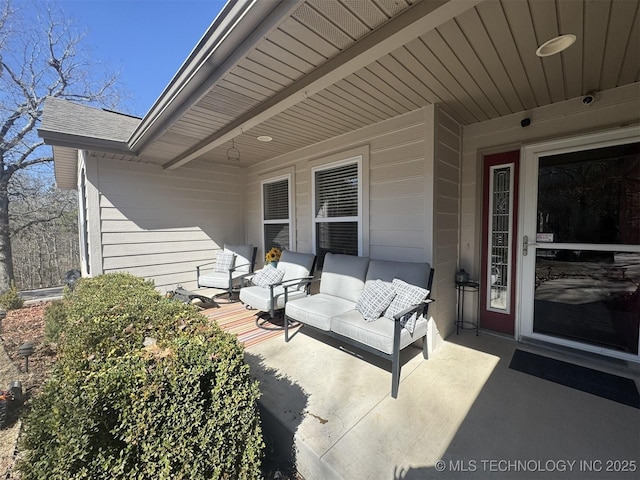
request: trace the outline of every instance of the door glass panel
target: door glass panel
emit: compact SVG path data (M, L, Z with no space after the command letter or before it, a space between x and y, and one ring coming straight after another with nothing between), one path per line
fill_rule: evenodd
M534 332L564 338L633 354L638 354L638 342L640 319L640 253L630 253L611 251L562 250L538 248L536 256L536 283L534 307Z
M490 309L505 311L509 311L509 259L511 258L510 245L511 216L512 218L511 177L512 165L492 168L490 209L491 213L490 254L490 265L487 271L487 285L490 285L488 303Z
M637 355L640 317L640 143L632 143L614 146L542 157L539 160L536 251L535 263L534 332Z
M543 157L539 158L538 199L538 234L548 234L540 238L556 243L583 243L640 245L640 143L633 143L615 146Z

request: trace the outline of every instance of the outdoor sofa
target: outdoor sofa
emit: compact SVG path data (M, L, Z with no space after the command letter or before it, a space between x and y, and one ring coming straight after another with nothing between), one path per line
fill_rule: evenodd
M379 260L347 255L326 253L320 281L319 293L286 302L285 310L285 342L289 341L289 324L296 322L390 361L392 365L392 397L397 398L400 374L400 351L417 340L422 338L423 356L428 359L427 333L428 329L428 305L434 301L430 298L434 272L428 263L416 263Z

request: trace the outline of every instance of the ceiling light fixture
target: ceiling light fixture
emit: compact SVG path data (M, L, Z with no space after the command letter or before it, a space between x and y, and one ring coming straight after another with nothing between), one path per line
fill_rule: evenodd
M576 36L572 34L564 34L551 39L542 44L536 51L536 55L540 57L545 57L553 55L559 53L563 51L572 45L576 40Z
M261 142L269 142L273 140L274 139L270 136L264 135L256 137L258 138L256 139Z

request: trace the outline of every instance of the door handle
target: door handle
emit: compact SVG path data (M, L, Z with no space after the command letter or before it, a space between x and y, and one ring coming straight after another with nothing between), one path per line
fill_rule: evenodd
M527 256L528 252L528 249L529 245L533 246L537 246L537 243L531 242L533 243L529 243L528 237L529 236L525 235L523 237L523 256Z

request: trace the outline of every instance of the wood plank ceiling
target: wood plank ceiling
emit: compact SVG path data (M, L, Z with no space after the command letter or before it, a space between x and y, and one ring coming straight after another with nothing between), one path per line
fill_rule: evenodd
M378 58L320 91L301 99L285 110L236 136L233 141L241 156L239 164L245 166L435 103L443 104L464 126L480 122L636 82L640 81L640 9L638 0L486 0L434 28L406 41L404 45ZM140 155L137 160L164 164L192 149L266 102L405 11L416 7L414 0L307 0L228 72L216 85ZM565 32L577 35L577 42L562 54L544 58L535 56L536 48L545 41ZM226 153L233 143L228 141L201 155L209 161L229 164ZM256 140L261 134L273 137L273 142L263 143Z

